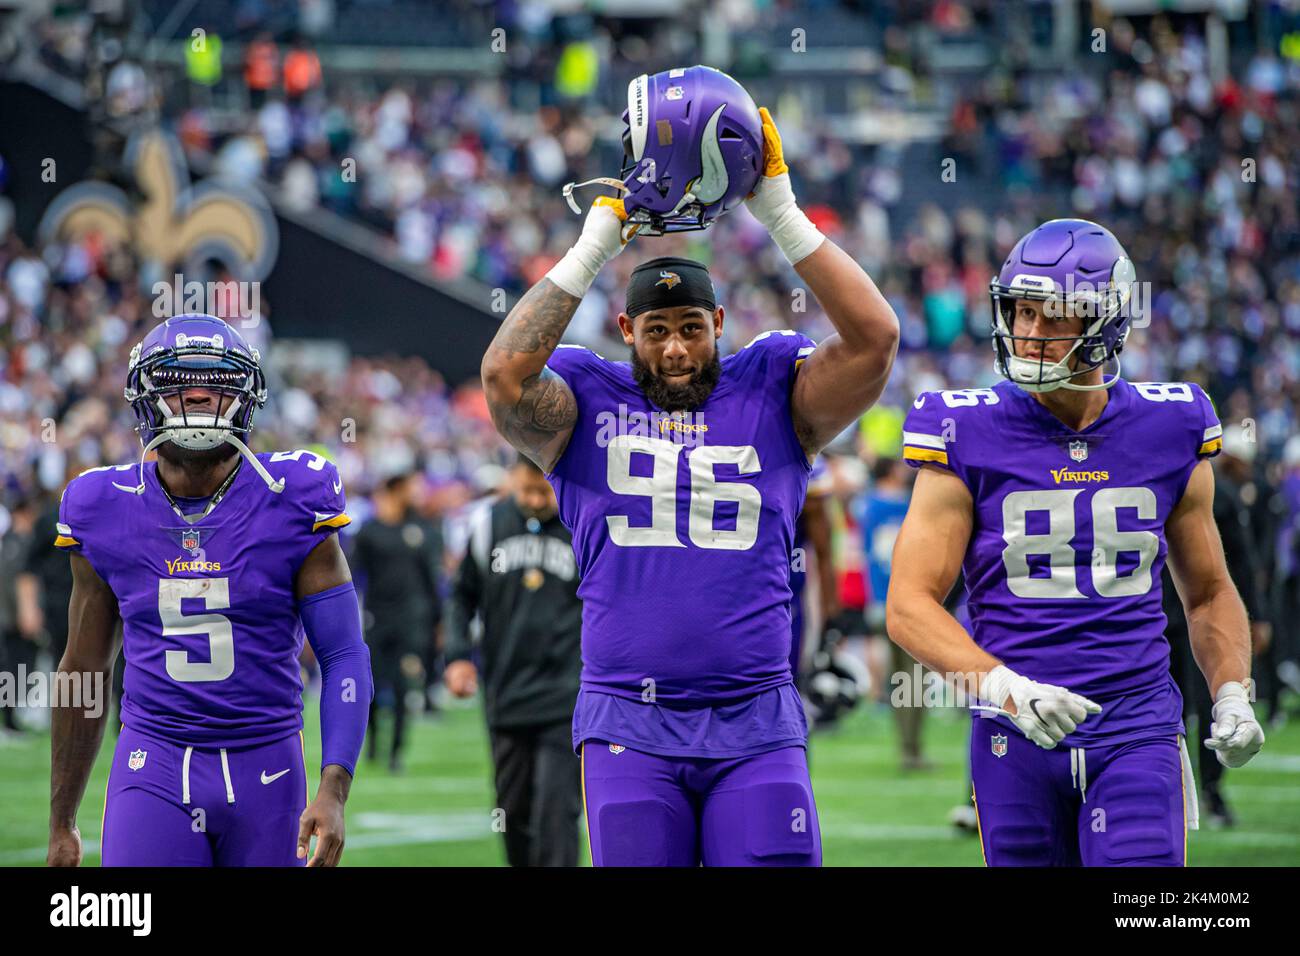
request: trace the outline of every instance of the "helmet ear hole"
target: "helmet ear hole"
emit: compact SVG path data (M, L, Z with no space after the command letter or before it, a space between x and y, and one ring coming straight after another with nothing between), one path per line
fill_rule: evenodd
M1014 300L998 295L995 299L997 312L1001 320L1008 330L1012 329L1015 307Z

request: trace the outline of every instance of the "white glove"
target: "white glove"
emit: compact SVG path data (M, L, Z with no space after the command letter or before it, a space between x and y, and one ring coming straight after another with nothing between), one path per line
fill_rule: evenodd
M1206 747L1214 751L1220 763L1226 768L1237 768L1246 764L1262 747L1265 741L1265 735L1254 714L1247 688L1241 683L1233 681L1223 684L1216 695L1212 712L1213 720L1210 730L1210 737L1204 741Z
M1013 671L1004 665L999 665L985 675L981 683L979 697L995 706L974 708L1008 715L1029 739L1044 749L1052 749L1090 715L1100 713L1102 709L1099 704L1059 686L1035 682ZM1017 713L1012 714L1003 708L1009 698L1014 704Z
M639 227L623 225L627 217L622 198L597 197L588 211L579 239L546 275L554 284L575 297L583 297L605 263L620 253Z
M754 191L745 201L750 212L767 230L792 265L804 259L818 248L825 238L797 205L791 183L788 168L784 160L780 136L768 110L760 107L764 137L764 173Z

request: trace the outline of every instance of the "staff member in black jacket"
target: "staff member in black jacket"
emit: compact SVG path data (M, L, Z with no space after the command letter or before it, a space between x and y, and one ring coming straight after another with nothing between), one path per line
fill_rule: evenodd
M370 645L375 688L367 734L370 761L377 757L379 712L391 706L394 717L389 759L390 772L399 773L407 719L406 693L416 685L420 657L429 642L434 640L442 609L439 592L442 549L440 530L420 517L414 506L414 474L404 473L388 478L373 494L374 517L362 526L353 542L352 565L362 588L366 644Z
M478 672L472 661L471 623L477 614L481 622L480 655L498 803L502 811L507 859L512 866L575 866L578 854L578 820L581 807L579 762L571 743L571 722L580 679L581 603L577 596L578 576L570 535L558 517L554 491L536 465L521 456L510 472L511 493L481 513L473 522L467 552L458 570L446 617L446 685L452 694L463 698L476 692Z

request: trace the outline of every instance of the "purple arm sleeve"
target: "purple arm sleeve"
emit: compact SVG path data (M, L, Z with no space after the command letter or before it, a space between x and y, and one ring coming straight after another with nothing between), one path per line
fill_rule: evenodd
M365 734L373 688L369 650L363 639L357 595L351 582L303 598L299 604L299 612L307 638L320 664L322 679L320 714L322 741L322 769L328 764L337 764L353 775Z

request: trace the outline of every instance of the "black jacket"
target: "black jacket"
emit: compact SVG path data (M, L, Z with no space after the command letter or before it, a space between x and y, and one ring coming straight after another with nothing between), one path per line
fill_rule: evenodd
M442 540L439 528L410 514L398 525L387 525L375 518L366 522L357 534L352 546L351 563L358 576L364 598L364 622L367 643L379 654L420 653L431 641L441 613L440 591Z
M492 727L517 727L571 720L581 673L581 603L577 596L578 576L570 534L556 515L544 522L526 518L509 496L484 510L472 523L467 550L458 570L446 614L446 661L469 659L475 641L470 629L478 617L480 668L487 722Z

